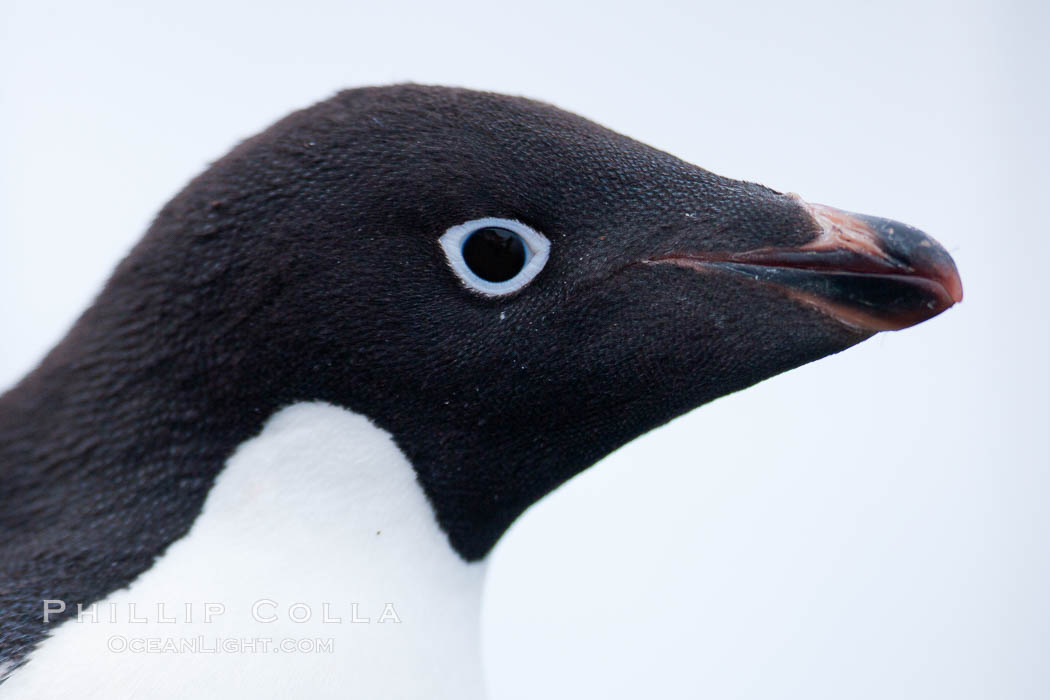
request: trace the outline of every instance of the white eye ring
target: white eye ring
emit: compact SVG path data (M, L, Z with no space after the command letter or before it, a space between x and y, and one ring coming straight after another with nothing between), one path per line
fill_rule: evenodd
M449 228L439 239L441 246L452 269L467 288L489 297L503 296L518 291L530 282L544 267L549 257L550 243L548 239L530 227L516 220L491 217L486 217L469 221ZM504 229L517 235L524 248L524 261L520 270L512 277L503 281L485 280L472 270L464 258L464 248L471 235L485 228Z

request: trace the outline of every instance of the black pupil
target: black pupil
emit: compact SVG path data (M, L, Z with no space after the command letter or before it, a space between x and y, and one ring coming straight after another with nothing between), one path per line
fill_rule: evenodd
M473 232L464 243L462 250L464 260L472 272L482 279L491 282L501 282L509 280L516 276L525 265L526 254L525 247L519 235L509 230L496 227L486 227Z

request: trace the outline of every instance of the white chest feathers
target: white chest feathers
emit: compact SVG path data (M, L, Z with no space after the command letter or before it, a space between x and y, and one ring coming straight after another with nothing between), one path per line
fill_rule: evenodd
M454 698L462 700L483 695L478 632L483 565L464 563L448 545L410 465L389 436L362 416L325 404L303 403L282 410L268 421L260 435L240 446L219 476L191 530L133 583L56 628L0 688L0 698L71 698L106 700L176 698Z

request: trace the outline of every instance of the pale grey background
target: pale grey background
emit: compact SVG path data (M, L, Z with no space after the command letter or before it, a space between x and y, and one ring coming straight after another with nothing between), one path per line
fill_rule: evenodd
M963 305L916 329L890 335L714 403L626 447L537 506L513 529L494 555L485 614L486 651L493 698L1050 698L1050 566L1047 265L1050 4L1043 2L718 3L430 2L52 2L3 0L0 11L0 178L0 384L11 384L55 342L167 197L238 140L341 87L411 80L519 93L553 102L725 175L749 179L839 207L901 219L933 233L956 256L967 291Z

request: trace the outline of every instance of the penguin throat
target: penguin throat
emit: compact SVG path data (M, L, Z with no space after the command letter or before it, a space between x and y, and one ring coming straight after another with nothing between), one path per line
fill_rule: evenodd
M11 676L3 689L13 697L59 696L64 683L72 695L89 688L98 697L126 697L135 688L155 698L194 696L204 686L215 696L273 695L278 687L305 697L370 697L469 698L483 695L479 639L480 598L485 564L468 564L451 549L415 476L413 468L388 435L363 416L327 404L303 402L281 410L267 421L261 433L238 447L219 474L191 528L129 586L65 619ZM41 601L41 614L63 603Z

